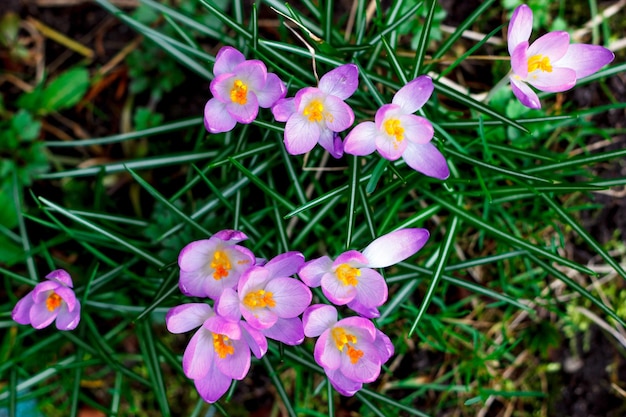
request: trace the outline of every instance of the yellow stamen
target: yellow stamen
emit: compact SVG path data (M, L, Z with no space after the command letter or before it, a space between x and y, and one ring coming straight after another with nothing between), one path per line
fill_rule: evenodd
M395 137L396 141L401 142L404 138L404 129L398 119L392 119L385 120L383 126L387 134L391 136ZM393 144L396 146L398 145Z
M306 106L303 112L304 116L308 116L309 121L314 122L312 121L319 122L324 118L324 107L322 103L318 100L313 100Z
M234 355L234 347L229 340L229 337L224 335L218 334L213 333L213 343L215 351L219 357L219 358L224 359L228 355Z
M237 103L244 106L247 102L247 95L248 87L243 81L239 80L235 80L232 88L230 94L231 101Z
M46 308L51 312L59 308L62 303L62 299L59 295L54 292L53 292L47 297L46 302Z
M221 250L217 250L214 254L210 267L214 269L213 278L216 280L221 280L229 275L229 271L232 267L229 259L226 253Z
M538 55L533 55L528 60L528 72L530 73L538 69L545 72L552 72L552 68L550 60L548 56Z
M268 307L275 307L276 305L272 292L268 292L264 290L260 290L248 293L244 298L243 303L247 306L252 309Z
M350 343L355 345L358 341L356 336L352 334L346 332L344 328L340 327L336 327L331 330L331 334L338 350L343 351L343 348Z
M339 265L335 272L337 277L344 285L348 285L355 286L359 283L357 277L361 275L360 269L352 267L346 263Z
M349 357L352 364L356 364L359 360L364 354L361 350L356 349L349 345L348 344L348 349L347 353Z

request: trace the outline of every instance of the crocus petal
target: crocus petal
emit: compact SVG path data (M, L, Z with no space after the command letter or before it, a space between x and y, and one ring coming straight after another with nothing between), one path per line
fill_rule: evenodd
M276 305L270 309L281 318L291 318L299 315L309 306L312 299L312 294L309 288L304 284L298 280L286 277L284 278L277 278L269 282L266 287L266 291L271 292Z
M409 114L414 113L424 105L431 96L434 90L434 86L431 78L427 76L422 75L409 82L399 90L394 96L392 100L392 103L400 106L405 113Z
M275 277L286 277L297 273L304 263L304 257L301 252L294 251L290 251L277 256L268 262L263 266L269 271L269 275Z
M259 359L264 356L267 351L268 347L268 343L265 335L260 331L249 326L249 324L243 321L240 324L242 331L242 335L243 339L247 344L251 351L255 356L258 360Z
M420 228L407 228L394 231L380 237L371 242L362 252L368 261L368 267L373 268L382 268L390 266L402 261L413 255L423 247L429 238L429 233L426 229Z
M359 124L351 130L345 139L344 144L344 151L349 154L362 156L372 154L376 149L376 139L379 134L379 131L373 122L367 121Z
M236 341L231 341L234 348L233 355L227 354L224 358L220 358L216 353L214 357L218 369L225 375L237 380L242 380L248 372L250 367L251 353L246 341L242 340L234 340Z
M417 171L429 176L439 179L444 180L448 178L450 174L445 158L433 143L417 144L408 142L406 150L402 156L405 161L409 166Z
M330 382L334 389L342 395L347 396L352 396L358 391L362 388L363 384L361 382L355 381L344 376L340 369L334 370L326 370L326 373Z
M30 310L34 303L33 294L32 290L21 299L17 303L12 311L12 319L18 323L25 325L30 324Z
M379 273L372 269L366 268L361 268L361 274L358 279L358 283L356 287L356 295L355 300L365 307L368 308L373 308L381 306L387 299L388 291L386 283L383 277Z
M358 302L356 298L346 305L351 309L362 317L370 319L374 319L380 317L380 312L377 308L373 307L367 307Z
M527 5L523 4L516 8L513 14L509 24L507 37L509 54L512 55L514 50L521 42L528 41L532 32L533 16L532 10Z
M266 288L265 287L272 277L269 270L263 267L255 266L256 267L249 268L241 277L238 284L238 292L242 299L250 292Z
M203 378L208 372L214 357L213 336L211 332L201 327L192 337L187 347L184 352L182 363L184 373L187 377L192 379Z
M346 64L333 69L320 78L318 88L327 94L335 96L342 100L349 98L356 90L358 86L358 69L356 65L352 64Z
M68 311L73 311L76 305L76 304L80 304L76 298L74 291L70 288L63 286L61 286L55 289L56 294L60 296L63 299L64 303L67 307Z
M393 136L383 133L377 136L375 140L376 142L376 148L381 155L386 159L393 161L397 160L404 152L407 146L408 142L404 139L398 140Z
M319 287L321 283L322 276L326 273L332 271L333 261L327 256L322 256L322 257L306 262L299 271L298 274L301 280L308 286L312 288Z
M590 75L598 71L599 69L613 61L615 56L610 50L598 45L576 44L570 44L566 54L561 59L554 63L555 66L569 68L576 72L576 78L579 79Z
M254 92L249 92L247 95L247 102L243 105L238 103L232 102L226 104L226 109L229 114L233 118L238 122L244 124L248 124L255 120L258 114L259 104L256 96Z
M211 133L218 133L230 131L236 126L236 120L227 113L225 104L212 97L206 104L204 110L204 124L207 131Z
M266 308L259 308L253 309L249 308L244 304L242 304L241 313L244 318L249 325L253 328L260 330L266 329L274 325L278 319L278 315L273 311Z
M277 121L282 122L286 122L292 114L293 114L297 111L294 98L288 98L284 99L281 99L273 106L271 110L274 117Z
M349 379L360 382L373 382L379 376L381 364L382 362L377 350L371 343L359 343L356 348L361 351L363 355L358 359L357 363L353 364L351 358L347 355L342 355L340 370Z
M379 330L377 328L376 333L376 338L373 343L379 353L379 357L381 358L381 362L384 363L394 354L394 347L389 337Z
M236 78L235 74L230 73L226 73L216 77L211 81L210 86L210 90L214 97L216 99L223 103L229 103L232 101L230 96L233 89Z
M333 306L321 304L310 305L304 312L302 320L304 328L304 332L307 337L318 337L326 330L332 327L337 321L337 311Z
M331 335L332 330L328 330L321 334L316 343L314 349L314 357L317 363L325 369L330 369L330 370L339 368L341 364L341 351L339 351Z
M333 263L333 271L342 264L348 264L353 267L360 267L368 265L368 260L361 252L354 250L350 250L341 254L337 257Z
M217 232L212 236L212 239L219 239L226 242L233 243L237 243L248 239L247 235L241 231L229 229L225 229Z
M553 68L552 72L536 71L529 73L526 81L533 86L542 91L551 92L562 92L571 89L576 84L576 74L573 69L565 68Z
M35 287L32 291L32 296L35 303L40 303L45 301L49 296L51 291L55 291L64 286L55 281L43 281L38 284Z
M287 90L284 84L276 74L268 72L265 86L259 90L255 91L260 108L269 108L275 105L278 100L283 98L286 94Z
M304 339L304 335L302 321L297 317L292 318L279 318L274 325L267 329L262 330L263 334L267 337L271 339L277 340L288 345L294 346L302 343Z
M411 114L412 115L404 115L399 117L400 122L404 130L404 136L406 140L418 144L422 144L430 142L434 134L434 130L432 124L426 119L420 116L416 116Z
M335 158L340 159L343 155L343 144L339 135L331 130L326 128L327 129L320 129L320 136L318 140L318 143Z
M510 79L511 83L511 87L514 94L523 105L529 108L534 109L541 109L541 104L537 95L527 84L520 80L515 76L511 76Z
M324 295L335 305L345 305L354 299L356 295L356 287L352 285L348 285L340 281L335 273L326 273L322 278L321 284Z
M247 60L237 65L234 70L235 78L239 79L245 82L248 87L248 91L251 91L255 92L261 90L265 86L267 78L267 69L264 63L259 60Z
M224 73L229 73L233 72L236 66L245 61L245 57L241 52L234 48L229 46L226 46L221 48L216 56L216 58L213 71L215 76L218 76Z
M373 323L369 320L362 317L352 316L343 319L337 322L336 326L343 327L347 328L350 333L354 334L358 338L359 342L374 342L376 335L376 328Z
M521 79L525 79L528 75L528 59L527 52L529 45L527 41L520 43L515 49L511 56L511 64L514 74L521 78Z
M240 322L233 322L229 321L222 317L217 315L214 315L210 317L203 323L202 328L207 330L213 333L228 336L229 339L237 340L241 339L241 331Z
M58 330L67 331L75 329L79 323L80 319L81 308L80 304L77 300L72 311L70 311L65 304L59 307L59 310L55 324Z
M73 284L72 279L68 272L62 269L58 269L51 272L47 275L44 277L50 280L55 280L63 284L68 287L72 288Z
M215 304L215 310L217 313L228 321L237 322L240 320L241 316L240 305L240 301L236 291L231 288L225 288L219 298Z
M328 115L325 120L327 128L335 132L341 132L349 128L354 122L354 114L350 106L340 99L334 96L330 95L324 100L324 112Z
M35 303L31 308L29 314L30 322L32 326L36 329L40 329L45 327L52 323L56 318L60 308L58 308L50 312L47 307L45 302L41 303Z
M317 144L320 134L320 128L317 123L309 121L307 117L302 115L299 113L294 113L287 121L284 133L284 141L287 151L292 155L296 155L303 154L310 151Z
M528 58L538 55L548 57L552 65L566 54L569 46L570 38L568 33L563 31L553 31L555 32L550 32L540 37L531 44L528 49L527 54Z
M190 303L177 306L170 309L167 314L165 319L167 329L172 333L183 333L189 331L202 325L206 319L213 315L213 311L210 305L203 303Z
M194 382L196 388L203 400L209 403L213 403L219 400L228 390L233 379L225 375L224 375L214 364L203 378L195 379Z

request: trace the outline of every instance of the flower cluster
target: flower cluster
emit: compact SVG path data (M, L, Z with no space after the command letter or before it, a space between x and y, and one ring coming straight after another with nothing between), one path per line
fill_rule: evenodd
M194 302L173 307L166 316L167 329L173 333L183 333L197 328L183 355L183 371L194 383L202 398L208 402L215 402L227 391L232 381L243 379L250 368L251 354L260 359L268 350L267 337L291 346L301 344L306 337L319 337L315 349L315 359L325 370L333 386L343 395L353 395L364 383L376 380L382 364L393 354L393 344L368 318L378 317L378 309L387 299L387 287L383 277L372 268L382 268L404 260L421 249L430 235L423 229L404 229L390 233L375 240L361 252L349 251L339 256L334 263L327 256L307 262L301 253L293 251L280 254L267 262L255 258L251 251L238 244L248 238L243 232L224 229L208 239L192 242L181 250L178 261L180 269L179 287L184 295L212 299L213 305ZM362 316L337 320L337 309L328 305L311 305L312 293L309 287L321 286L325 295L337 305L347 305ZM301 281L291 276L299 274Z
M36 329L41 329L48 326L54 321L58 330L72 330L76 328L80 320L81 305L73 290L73 280L67 271L59 269L53 271L46 276L47 281L40 282L35 288L18 301L12 312L12 319L20 324L30 324Z
M508 50L511 57L511 64L513 73L510 77L511 86L515 95L524 106L536 109L540 108L541 104L537 95L527 84L546 92L562 92L573 88L578 79L591 75L607 64L613 61L615 55L609 50L599 45L577 44L570 44L570 37L568 33L563 31L550 32L540 37L533 43L529 44L530 35L532 31L533 17L532 11L528 6L523 4L516 8L511 19L508 30Z

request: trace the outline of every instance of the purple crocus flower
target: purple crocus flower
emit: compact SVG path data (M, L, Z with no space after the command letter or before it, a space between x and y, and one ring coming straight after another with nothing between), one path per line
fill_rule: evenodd
M191 303L178 306L169 310L166 317L166 326L171 333L182 333L200 327L191 339L183 355L183 371L188 378L193 379L198 392L205 401L212 403L218 400L228 389L233 379L242 380L246 375L250 367L250 351L259 359L267 352L267 342L264 336L258 331L251 328L244 322L231 322L215 314L212 308L208 304L200 303Z
M232 130L237 122L245 124L251 123L257 116L259 107L269 108L286 95L286 88L283 82L273 73L268 73L265 64L258 60L246 60L242 53L232 47L227 46L220 49L216 57L214 68L215 77L210 84L210 89L214 97L209 100L205 106L204 115L205 128L211 133L218 133Z
M318 87L309 87L299 90L293 98L279 100L272 109L276 121L286 122L284 137L284 141L287 151L293 155L303 154L310 151L318 143L334 157L339 159L343 154L343 150L341 140L337 134L349 128L354 123L354 112L344 101L354 93L358 86L358 68L353 64L345 64L330 71L320 78Z
M36 329L41 329L49 325L56 320L55 324L58 330L72 330L76 328L80 320L81 305L72 289L73 285L72 279L68 272L62 269L57 269L45 276L47 280L37 284L35 288L18 301L12 312L13 320L21 324L30 324Z
M393 345L388 337L374 327L370 320L360 317L350 317L337 321L337 311L333 306L317 304L308 308L303 314L304 332L307 337L319 337L315 344L314 355L316 362L324 368L325 372L334 388L343 395L351 396L362 387L363 383L373 382L379 375L381 366L393 355L394 351Z
M232 230L223 230L214 234L211 238L192 242L184 247L179 254L178 262L180 269L180 275L179 286L182 293L188 296L218 298L225 288L234 288L243 272L255 264L255 258L251 251L236 244L248 238L243 232Z
M266 336L289 345L296 345L302 343L304 336L301 320L297 317L310 305L312 294L308 287L298 280L290 277L298 271L304 262L304 256L298 252L288 252L277 256L262 266L256 266L246 271L239 281L237 292L232 289L226 289L218 301L216 311L224 317L230 320L239 320L242 315L250 326L261 331Z
M427 119L413 114L422 107L430 97L434 88L431 78L427 76L419 76L400 89L394 96L391 104L383 105L376 113L374 122L368 121L358 124L347 136L344 143L344 149L346 153L354 155L368 155L377 150L384 158L393 161L401 157L412 168L426 175L440 179L446 179L449 175L449 169L443 155L431 142L434 132L432 125Z
M409 228L395 231L382 236L372 242L361 252L351 250L339 255L335 261L326 256L306 262L298 273L303 282L312 287L317 287L321 285L323 293L333 303L337 305L347 305L362 316L372 318L379 316L377 308L386 301L388 292L385 280L374 268L382 268L390 266L411 256L421 249L429 238L429 233L426 229L416 228Z
M514 11L508 29L508 50L511 56L511 62L513 73L510 77L512 91L524 106L535 109L539 109L541 104L537 95L528 85L529 84L542 91L551 92L561 92L571 89L575 84L577 79L583 78L596 72L614 59L614 54L608 49L598 45L578 44L570 44L570 38L567 32L560 31L550 32L542 36L529 46L529 39L532 29L533 17L532 10L526 5L520 5Z

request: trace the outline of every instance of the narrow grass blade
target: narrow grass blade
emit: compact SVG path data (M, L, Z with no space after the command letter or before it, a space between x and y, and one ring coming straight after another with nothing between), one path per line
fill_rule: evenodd
M430 0L430 6L424 23L421 29L420 35L415 53L415 57L411 79L415 79L419 75L423 65L424 60L427 54L427 49L430 42L430 35L435 11L438 1L434 0ZM406 79L402 81L406 85Z

